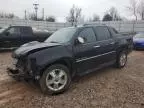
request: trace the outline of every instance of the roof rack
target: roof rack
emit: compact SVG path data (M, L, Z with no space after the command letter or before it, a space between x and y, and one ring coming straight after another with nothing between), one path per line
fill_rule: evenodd
M100 24L92 23L90 24L83 24L83 26L87 26L98 25L102 25L106 26L106 24Z

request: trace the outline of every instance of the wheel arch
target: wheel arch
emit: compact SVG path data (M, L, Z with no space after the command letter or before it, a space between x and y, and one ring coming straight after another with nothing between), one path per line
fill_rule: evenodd
M117 54L118 54L123 51L126 51L128 54L128 46L126 45L124 45L120 47L117 49Z
M42 69L40 73L41 76L45 70L49 67L55 64L60 64L66 66L69 70L71 75L73 75L73 60L70 58L61 58L57 60L55 60L45 65Z

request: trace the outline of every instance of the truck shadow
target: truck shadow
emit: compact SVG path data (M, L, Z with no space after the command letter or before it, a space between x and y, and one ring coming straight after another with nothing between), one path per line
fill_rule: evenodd
M14 51L14 49L0 49L0 53L10 53Z
M113 72L110 70L114 70L117 69L113 66L107 66L107 67L100 69L97 70L87 74L81 75L83 76L78 76L78 74L75 78L74 76L73 82L75 83L79 83L80 80L89 79L92 77L97 76L108 73Z

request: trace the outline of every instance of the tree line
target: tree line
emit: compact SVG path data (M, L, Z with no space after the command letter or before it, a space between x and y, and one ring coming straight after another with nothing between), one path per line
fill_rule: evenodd
M100 19L100 16L96 14L94 14L92 18L90 18L85 22L90 22L101 21L99 20L104 21L117 21L128 20L126 19L128 18L124 17L121 16L116 8L117 7L111 7L110 9L106 11L102 19ZM127 11L133 16L135 17L135 20L144 20L144 0L130 0L130 2L129 6L126 7ZM76 24L80 21L82 14L82 9L73 5L73 6L70 10L68 17L66 17L67 22L69 22L73 25L78 25Z
M6 18L11 19L15 17L17 17L12 13L8 13L0 12L0 18Z
M41 21L55 22L56 20L57 19L53 16L46 17L45 19L41 17L36 18L36 17L34 13L30 13L23 19L28 20ZM19 19L19 17L15 15L13 14L15 13L10 13L0 12L0 18L5 18L12 19L16 18Z
M38 17L38 19L34 13L31 13L24 19L28 20L41 21L55 22L56 20L57 19L53 16L46 17L48 16L45 17L47 18L42 17Z
M77 8L74 4L73 6L70 10L69 14L66 18L66 21L71 23L72 26L77 25L78 22L80 22L82 14L82 9L78 7ZM110 9L106 11L102 19L102 21L119 21L125 19L123 18L122 18L115 7L111 7ZM93 17L87 18L89 19L84 22L91 22L100 21L101 20L99 15L95 14L93 14Z
M100 17L98 14L94 13L92 17L87 18L87 20L85 20L84 16L82 14L82 9L74 5L73 5L69 12L69 13L66 18L66 21L71 23L72 26L77 25L77 23L83 21L83 22L87 22L104 21L120 21L128 19L126 18L121 16L117 9L115 8L117 7L112 7L105 12L103 17L102 18L101 20ZM127 10L131 15L135 17L135 20L141 19L139 20L144 20L144 0L130 0L130 4L126 7ZM41 17L36 18L36 17L35 13L28 13L25 17L25 19L39 21L43 21L54 22L56 21L56 17L54 16L49 16L44 18L43 16ZM16 16L12 13L6 13L0 12L0 18L16 18L14 17L19 18Z
M144 20L144 0L130 0L130 4L127 8L131 14L135 17L135 20L141 19L139 20Z

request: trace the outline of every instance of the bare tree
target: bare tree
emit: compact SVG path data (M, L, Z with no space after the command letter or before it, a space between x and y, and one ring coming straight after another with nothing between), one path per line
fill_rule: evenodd
M72 26L76 25L74 26L76 26L78 22L80 17L81 17L81 13L82 9L77 7L74 5L73 6L70 10L69 16L67 17L66 18L67 21L71 23Z
M15 17L17 17L12 13L8 13L0 12L0 18L6 18L11 19Z
M78 22L82 24L85 23L85 16L83 14L79 19L79 21Z
M5 16L3 12L0 13L0 18L4 18Z
M29 16L29 20L35 20L36 22L37 19L35 13L30 13Z
M93 17L89 17L87 21L88 22L93 22L100 21L100 19L99 15L95 14L93 14Z
M135 0L131 0L130 2L130 6L127 7L131 13L135 16L135 17L136 22L138 18L137 13L137 1Z
M144 20L144 1L142 0L141 0L138 6L137 11L138 14L141 18L141 20Z
M100 19L99 15L95 14L94 13L92 21L95 22L96 21L100 21Z
M121 18L116 8L115 7L111 7L108 12L110 16L111 16L113 21L117 21L122 19Z
M6 17L11 19L15 17L13 13L9 13L11 14L6 15Z

